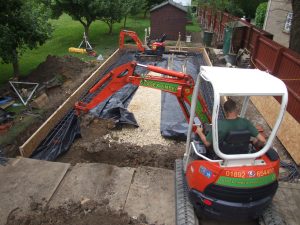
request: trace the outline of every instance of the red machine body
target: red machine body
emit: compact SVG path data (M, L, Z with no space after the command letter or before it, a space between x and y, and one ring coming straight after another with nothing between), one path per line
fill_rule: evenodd
M164 35L158 40L152 43L148 42L147 45L149 48L150 49L146 49L143 45L142 41L139 38L135 31L122 30L120 33L119 38L119 48L122 49L124 48L124 41L126 36L128 36L134 40L137 46L138 50L139 51L145 55L147 55L154 56L152 55L158 56L162 56L165 50L165 45L164 40L165 42L166 35ZM143 55L139 55L137 56L141 56Z

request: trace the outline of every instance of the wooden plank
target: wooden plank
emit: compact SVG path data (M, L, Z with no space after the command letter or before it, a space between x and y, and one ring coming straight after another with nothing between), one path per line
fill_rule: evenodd
M286 149L299 167L300 163L300 151L299 153L300 145L300 125L287 111L277 134L277 136ZM273 127L278 115L280 105L275 98L271 97L251 97L251 100L263 116L266 121L270 127Z
M5 109L14 104L16 102L13 100L4 104L0 105L0 108Z
M41 126L23 145L19 147L20 154L24 157L29 157L42 141L48 134L58 123L73 106L83 93L89 89L96 82L99 73L102 73L113 64L115 63L117 59L120 55L119 49L117 49L103 64L94 71L91 75L72 95L52 114Z
M203 47L202 52L203 56L207 64L207 66L213 66L207 53L205 49Z
M206 51L205 48L193 47L182 47L180 48L184 51L198 53L202 53L205 61L206 61L207 65L208 66L212 66L212 64ZM124 47L125 50L137 50L137 46L132 44L125 44ZM166 51L174 50L175 48L175 46L166 46Z

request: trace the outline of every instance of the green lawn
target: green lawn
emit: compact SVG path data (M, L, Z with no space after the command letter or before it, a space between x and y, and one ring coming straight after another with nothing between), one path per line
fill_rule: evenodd
M197 18L195 17L193 17L192 24L187 25L186 27L186 31L191 33L192 32L200 32L201 30L199 23L197 22Z
M78 22L74 21L67 15L62 15L59 20L53 20L52 23L55 29L50 40L49 40L42 46L33 50L27 50L22 56L20 60L20 70L23 77L32 71L35 67L46 59L47 55L56 55L61 56L69 54L82 58L84 60L94 60L94 58L83 55L68 53L68 47L78 47L82 39L83 31L83 26ZM123 22L114 24L112 35L108 35L108 26L103 22L97 21L92 24L90 28L90 42L97 52L105 57L109 56L114 50L118 48L118 40L119 32L123 27ZM144 29L149 26L150 22L149 19L145 19L138 17L140 18L128 18L127 23L127 29L135 30L143 41L144 33ZM12 64L0 64L0 84L6 82L12 75Z

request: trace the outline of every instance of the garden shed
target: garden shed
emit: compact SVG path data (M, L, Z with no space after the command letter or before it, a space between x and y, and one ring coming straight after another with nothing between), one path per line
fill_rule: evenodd
M187 14L187 8L171 0L167 1L162 3L154 7L150 11L150 15L151 31L150 38L155 39L160 38L165 32L168 40L178 40L178 35L179 31L183 40L186 34Z

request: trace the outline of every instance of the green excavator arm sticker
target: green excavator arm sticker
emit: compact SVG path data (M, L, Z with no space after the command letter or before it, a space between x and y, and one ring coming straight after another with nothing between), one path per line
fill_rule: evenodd
M142 86L149 87L162 90L163 91L168 91L176 93L179 85L177 84L170 83L166 82L156 81L143 79L143 80L140 81L140 85Z
M196 107L195 112L196 110L196 115L197 115L201 122L202 123L208 123L209 121L206 114L203 112L203 108L199 100L197 99ZM192 94L188 96L189 101L192 102Z
M216 184L224 186L227 186L241 188L252 188L262 186L271 183L276 180L276 175L273 173L267 176L252 178L234 178L232 177L220 176L216 183Z

